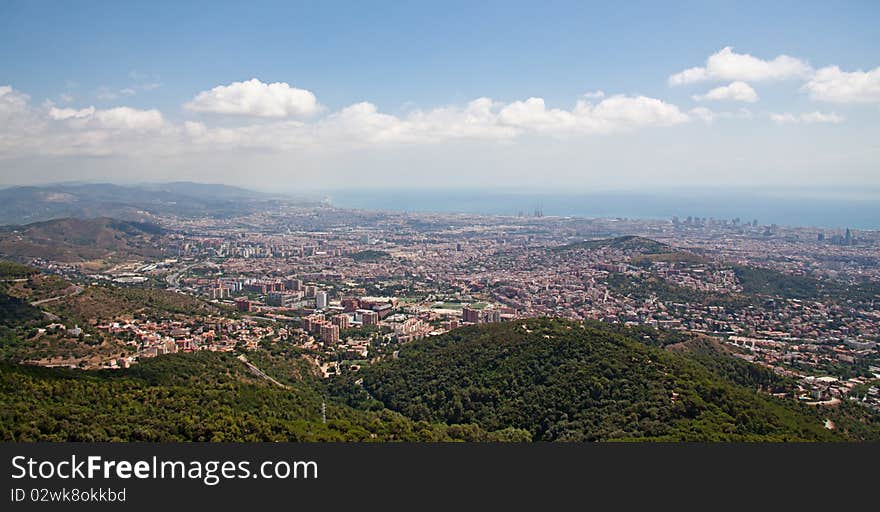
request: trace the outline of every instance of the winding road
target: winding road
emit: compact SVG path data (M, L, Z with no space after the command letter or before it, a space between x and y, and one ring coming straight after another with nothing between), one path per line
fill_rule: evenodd
M64 298L74 296L79 294L83 292L84 288L78 285L74 285L74 292L63 295L56 296L32 302L29 304L32 306L39 306L47 303L56 301Z

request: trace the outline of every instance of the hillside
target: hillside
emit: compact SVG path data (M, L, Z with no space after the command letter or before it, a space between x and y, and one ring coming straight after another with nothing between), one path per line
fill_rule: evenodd
M838 302L856 301L871 302L880 299L880 286L870 283L855 285L847 285L843 283L827 279L823 280L808 276L787 274L773 269L735 265L734 270L744 292L752 294L803 300L819 301L825 299L829 299Z
M0 358L12 361L26 361L49 365L75 365L89 368L102 365L109 359L129 354L133 348L97 329L94 325L115 321L127 321L139 315L155 318L173 319L182 316L204 316L221 313L224 308L190 296L162 289L138 287L118 287L98 284L76 285L55 275L42 273L26 266L0 260ZM61 327L45 328L59 322L68 329L78 326L84 330L82 336L74 336Z
M162 233L162 228L154 224L119 220L108 218L86 219L65 218L19 226L8 226L0 227L0 257L26 262L36 258L62 262L79 262L99 259L118 260L141 257L157 257L162 254L157 242Z
M185 217L223 217L253 212L264 208L268 202L282 200L310 204L302 199L282 198L232 186L186 182L131 185L127 186L103 183L89 184L61 184L38 186L20 186L0 189L0 224L23 224L69 217L87 218L108 217L136 221L151 221L160 215L175 215Z
M510 430L490 434L475 425L452 426L415 422L389 410L361 411L331 400L327 401L327 423L321 421L323 383L313 378L304 378L283 389L255 377L231 354L203 352L162 356L148 360L127 370L88 372L64 369L21 366L0 362L0 439L4 441L433 441L477 441L521 439L523 434ZM295 360L284 363L288 366L305 364Z
M661 349L644 344L623 329L545 319L463 328L438 337L413 343L400 351L398 359L380 363L359 373L364 390L387 407L416 420L475 423L490 431L509 426L530 430L534 440L557 441L659 440L672 441L761 441L838 440L877 435L876 417L866 433L864 425L856 424L849 430L842 419L834 432L824 429L824 414L838 414L834 411L810 409L787 399L779 399L755 391L754 380L763 376L743 374L743 386L731 372L742 371L741 365L711 367L678 351ZM349 381L352 402L367 401Z

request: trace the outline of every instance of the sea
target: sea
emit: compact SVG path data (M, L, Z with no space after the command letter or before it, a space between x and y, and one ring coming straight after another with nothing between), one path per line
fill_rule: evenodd
M688 216L704 218L729 219L739 218L743 223L757 220L760 225L776 224L781 226L816 227L832 230L852 229L863 230L880 230L880 190L818 190L768 191L759 189L691 190L574 192L554 191L454 189L338 189L323 192L327 201L336 207L387 211L484 214L489 215L534 215L597 218L625 218L670 219L675 216L685 220Z

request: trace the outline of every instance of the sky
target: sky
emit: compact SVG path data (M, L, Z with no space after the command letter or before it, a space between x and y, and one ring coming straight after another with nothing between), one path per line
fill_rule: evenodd
M863 192L880 190L880 2L711 2L454 2L55 2L2 0L0 14L0 186L71 181L133 182L183 180L235 184L263 190L291 191L336 188L530 188L595 191L695 187L833 188Z

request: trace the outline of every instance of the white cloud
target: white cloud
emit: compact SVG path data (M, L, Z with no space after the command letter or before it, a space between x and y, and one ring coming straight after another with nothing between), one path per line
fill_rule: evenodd
M741 81L737 81L725 86L721 86L713 89L702 95L694 95L693 99L697 101L716 100L727 100L747 102L752 103L758 101L758 96L755 90L747 83Z
M70 108L59 108L51 106L48 114L50 118L54 120L79 119L91 117L95 112L95 108L91 106L87 108L78 110Z
M806 123L830 123L837 124L843 122L845 118L835 113L824 113L816 111L817 112L806 113L801 115L801 120Z
M819 69L811 79L804 85L804 89L809 91L812 100L840 103L880 103L880 66L869 72L861 71L847 72L843 71L837 66L830 66Z
M600 90L595 90L597 91L589 91L591 92L584 93L582 97L586 99L600 99L604 97L605 97L605 95L604 91Z
M617 95L608 98L599 103L596 107L590 110L590 105L581 103L576 111L591 113L593 118L610 123L614 126L614 131L623 130L654 125L659 126L669 126L682 123L688 120L687 116L681 112L677 106L662 101L658 99L642 96L633 97Z
M793 114L789 113L770 113L770 119L778 124L795 123L799 122L799 118Z
M85 129L126 130L137 131L154 131L163 128L165 124L162 114L156 109L141 110L123 106L107 109L97 109L93 106L82 109L64 108L58 108L49 103L47 113L48 118L54 121L67 121L70 128Z
M77 154L90 155L165 155L245 149L280 151L307 149L322 152L395 145L399 147L441 143L457 140L512 142L532 136L573 137L627 132L647 127L671 126L706 117L704 112L695 109L689 116L676 106L654 98L638 96L588 94L598 100L592 101L583 96L570 108L549 107L543 98L530 98L505 104L483 96L462 105L448 105L427 109L414 109L398 116L383 112L374 103L360 102L310 122L287 118L253 120L245 124L186 121L179 123L167 122L160 111L153 109L143 110L125 106L102 109L91 106L83 108L60 107L48 102L38 108L29 106L27 96L7 86L0 89L0 111L15 111L6 123L0 123L0 158L15 155ZM252 107L249 112L275 115L278 104L249 100L238 103ZM234 102L225 92L219 98L227 105ZM258 82L257 89L271 87Z
M557 132L574 128L577 122L577 118L574 112L558 109L547 109L543 98L532 97L522 101L516 101L503 107L499 114L500 123L514 127L538 131L553 131Z
M688 113L689 115L697 119L699 119L707 123L711 123L718 117L717 113L705 107L698 107L691 109Z
M619 132L650 126L669 126L685 122L689 118L675 106L654 98L639 96L635 97L620 95L615 95L603 100L596 105L584 100L579 101L573 110L547 109L542 98L530 98L524 101L514 102L502 108L499 115L500 121L505 124L528 130L561 134L597 134Z
M802 123L806 124L825 123L837 124L843 122L845 118L835 113L824 113L816 111L817 112L803 113L798 115L786 112L784 113L770 113L770 119L778 124L795 124Z
M8 85L0 86L0 114L12 113L24 111L27 107L29 96L14 89Z
M705 67L694 67L670 76L668 80L670 85L682 85L704 81L744 81L749 82L771 80L781 80L808 77L812 71L809 64L799 59L785 55L778 56L772 60L763 60L748 54L736 54L731 47L726 47L708 57Z
M123 130L146 131L157 130L162 128L164 124L163 118L160 112L154 109L146 110L140 110L128 107L118 107L109 109L96 111L93 118L104 128L115 130Z
M217 86L210 90L201 92L191 101L183 106L188 110L196 112L239 115L270 118L305 117L316 114L320 109L313 92L292 87L282 82L267 84L255 78L244 82L234 82L228 85Z

